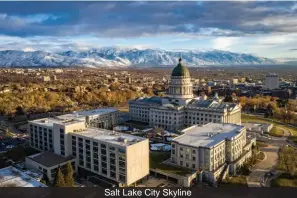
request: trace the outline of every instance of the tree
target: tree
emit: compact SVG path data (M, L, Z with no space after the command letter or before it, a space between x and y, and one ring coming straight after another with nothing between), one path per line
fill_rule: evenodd
M233 99L231 95L227 95L224 99L224 102L233 102Z
M297 163L297 151L295 148L287 146L286 146L282 148L281 149L279 153L279 168L284 170L290 174L291 176L295 176L296 175Z
M73 170L72 166L70 162L68 162L66 166L66 173L64 178L65 182L65 186L68 187L74 187L74 181L73 174Z
M64 176L62 172L60 167L59 167L55 178L54 185L56 187L65 187L65 183Z

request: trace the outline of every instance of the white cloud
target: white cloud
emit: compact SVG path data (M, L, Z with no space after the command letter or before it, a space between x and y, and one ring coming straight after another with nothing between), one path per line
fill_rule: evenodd
M286 35L274 35L262 36L257 39L256 40L256 44L265 45L275 45L284 44L288 44L292 42L297 40L297 36L296 35L288 34Z
M212 45L214 49L226 50L230 50L232 46L236 44L237 42L238 44L239 38L237 37L219 37L217 38L212 41Z
M35 49L28 47L26 48L24 48L23 51L28 52L37 51Z

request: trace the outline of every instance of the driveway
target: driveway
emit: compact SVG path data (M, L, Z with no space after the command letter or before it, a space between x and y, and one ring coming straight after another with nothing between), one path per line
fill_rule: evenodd
M247 178L247 183L249 187L262 187L262 183L264 180L265 173L272 171L273 171L277 163L278 159L278 153L279 147L277 146L269 146L267 147L262 147L261 146L260 151L264 152L265 156L264 160L257 164L252 168L252 172L250 174Z

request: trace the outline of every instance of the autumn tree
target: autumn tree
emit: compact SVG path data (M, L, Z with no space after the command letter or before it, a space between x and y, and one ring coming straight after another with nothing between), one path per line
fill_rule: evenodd
M74 181L73 174L73 170L72 166L70 162L68 162L66 166L66 172L64 178L65 182L65 186L68 187L74 187Z
M290 175L294 176L296 175L297 165L297 151L295 148L287 146L286 146L282 148L281 147L279 154L279 168L284 170L290 174Z
M57 172L54 182L54 186L57 187L63 187L67 186L65 184L64 176L62 172L60 166L57 171Z

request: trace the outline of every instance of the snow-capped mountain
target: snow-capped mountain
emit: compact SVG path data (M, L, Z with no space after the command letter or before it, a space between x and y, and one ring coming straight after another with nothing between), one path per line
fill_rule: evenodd
M175 66L178 62L178 58L182 57L185 65L192 67L197 67L205 65L225 65L223 66L234 65L274 64L277 62L271 59L259 57L253 55L236 53L225 51L216 50L208 51L187 51L183 50L177 51L170 51L159 49L134 49L110 47L103 47L105 48L94 49L86 51L69 51L54 53L40 51L28 52L12 50L0 51L0 66L5 67L21 66L22 67L29 66L41 67L46 66L50 67L65 66L76 66L99 67L121 67L134 66L138 67L145 66Z

